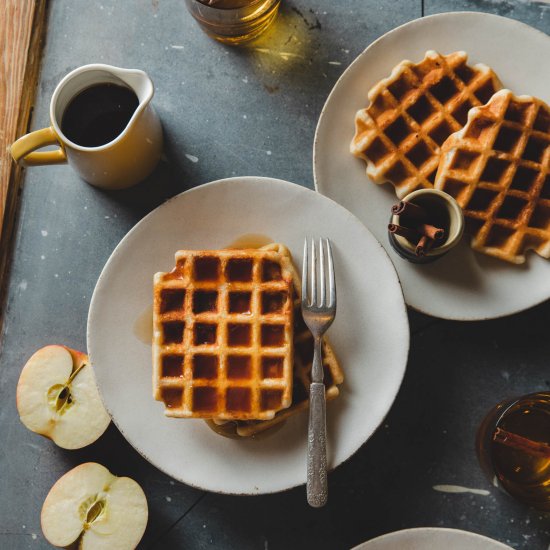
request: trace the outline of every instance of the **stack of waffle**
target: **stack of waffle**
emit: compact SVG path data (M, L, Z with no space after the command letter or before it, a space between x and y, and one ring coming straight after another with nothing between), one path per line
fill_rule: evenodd
M176 266L172 272L155 274L154 285L153 387L155 398L164 402L166 416L210 419L218 424L233 421L238 435L249 436L281 422L296 411L307 407L309 379L313 342L309 332L301 320L298 297L295 292L299 284L288 250L280 245L271 245L255 250L180 251L176 255ZM330 348L326 344L327 392L330 397L338 393L336 385L344 379Z

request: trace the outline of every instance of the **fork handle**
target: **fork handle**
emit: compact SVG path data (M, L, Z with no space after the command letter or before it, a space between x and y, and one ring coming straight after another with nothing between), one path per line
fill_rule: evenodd
M313 507L321 507L325 505L328 497L327 474L326 429L326 412L325 385L322 383L314 382L310 384L310 398L308 440L307 469L307 499L309 504Z

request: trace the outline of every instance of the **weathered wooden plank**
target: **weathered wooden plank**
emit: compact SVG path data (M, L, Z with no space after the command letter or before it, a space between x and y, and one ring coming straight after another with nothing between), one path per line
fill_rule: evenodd
M21 169L12 160L9 151L10 144L27 130L29 123L39 69L41 47L46 15L46 0L3 0L3 9L0 13L0 301L0 309L3 302L4 275L9 258L11 238L13 233L14 219L16 214L21 176Z

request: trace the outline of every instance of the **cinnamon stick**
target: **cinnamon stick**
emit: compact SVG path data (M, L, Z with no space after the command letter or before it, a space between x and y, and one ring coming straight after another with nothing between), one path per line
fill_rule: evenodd
M393 234L401 236L413 243L417 243L421 237L419 233L414 230L410 228L395 224L390 223L388 226L388 231Z
M433 246L434 240L430 238L425 235L423 235L420 240L419 240L415 250L415 254L420 257L424 257L427 253Z
M497 428L493 436L493 441L524 452L531 455L550 459L550 445L542 442L533 441L529 439L507 431L500 428Z
M400 202L392 206L391 211L393 215L399 215L408 216L409 218L421 221L425 220L427 215L425 209L413 203L405 201L400 201Z
M420 233L425 236L429 238L437 241L442 240L445 236L445 230L437 227L433 225L425 223L419 223L415 228Z

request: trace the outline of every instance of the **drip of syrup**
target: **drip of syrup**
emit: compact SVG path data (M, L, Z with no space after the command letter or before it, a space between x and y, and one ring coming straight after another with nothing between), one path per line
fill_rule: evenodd
M152 345L153 333L153 305L151 304L141 313L134 323L133 327L133 331L134 335L137 339L143 343L148 345Z
M239 237L232 242L228 245L222 248L227 249L258 249L262 247L274 243L273 239L267 236L262 234L257 234L251 233L249 234L245 234Z
M248 437L239 436L236 431L238 425L237 421L229 421L223 424L217 424L211 420L205 420L205 422L210 429L220 435L229 438L244 441L251 440L263 440L277 433L285 424L286 420L274 425L271 427Z

